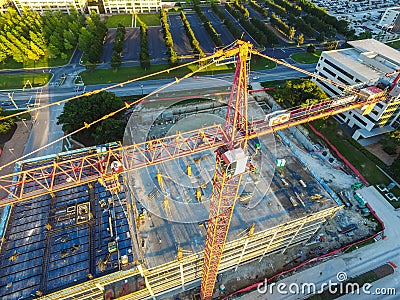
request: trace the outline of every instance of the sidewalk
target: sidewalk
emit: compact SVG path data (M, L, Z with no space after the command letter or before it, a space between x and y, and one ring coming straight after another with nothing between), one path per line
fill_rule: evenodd
M5 143L2 153L0 157L0 176L6 175L8 174L12 174L14 171L15 164L12 164L3 168L2 167L8 163L22 156L27 141L32 127L32 121L25 121L26 127L23 122L17 122L17 128L13 136L9 141ZM8 195L4 191L0 191L0 199Z

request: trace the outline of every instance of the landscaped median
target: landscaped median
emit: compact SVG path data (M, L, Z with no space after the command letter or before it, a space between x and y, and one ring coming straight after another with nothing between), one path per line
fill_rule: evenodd
M86 85L88 85L123 82L124 81L129 80L162 71L163 71L171 67L167 64L155 64L157 65L152 65L146 70L138 66L128 67L122 67L116 70L106 69L97 69L93 71L85 71L81 73L82 79ZM161 74L152 76L147 79L164 79L177 77L179 78L199 68L197 63L189 66L183 67L169 72L165 72ZM234 73L235 67L233 64L219 66L213 65L199 72L198 75L214 75L226 73ZM252 61L251 70L260 70L275 68L275 63L263 58L256 57Z
M317 50L315 53L303 52L296 53L291 55L290 58L299 63L306 64L310 64L317 63L322 52L322 50Z

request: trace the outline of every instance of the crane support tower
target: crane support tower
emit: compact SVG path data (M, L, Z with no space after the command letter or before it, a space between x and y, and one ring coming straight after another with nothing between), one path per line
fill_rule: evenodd
M227 139L224 146L219 147L216 151L216 161L212 195L210 206L210 212L207 227L206 243L204 253L204 261L202 270L201 299L211 299L218 272L218 268L229 228L235 203L238 196L238 191L243 173L246 172L246 167L248 159L246 152L248 130L247 111L248 107L247 102L247 67L246 62L252 48L251 44L241 41L238 45L238 57L236 70L230 97L228 105L224 129ZM243 136L247 137L244 139L236 139Z
M383 90L375 86L365 86L347 89L347 93L337 98L332 98L309 106L278 111L265 116L264 120L249 121L247 96L248 66L247 62L251 54L258 55L333 84L343 87L341 83L336 83L260 53L249 42L237 41L230 49L216 51L209 59L222 60L232 57L237 57L236 68L224 126L218 124L153 140L126 146L115 144L105 147L99 147L97 151L84 155L79 154L66 156L60 153L55 160L45 160L42 166L24 163L22 170L16 173L0 176L0 191L6 192L8 196L0 200L0 207L60 191L91 182L102 181L106 187L111 178L115 183L121 174L205 151L215 150L216 156L215 170L205 246L202 272L201 299L211 299L213 292L220 262L227 236L241 180L243 174L250 171L247 149L248 141L270 133L357 108L367 110L380 101L388 102L395 97L388 94L388 89Z

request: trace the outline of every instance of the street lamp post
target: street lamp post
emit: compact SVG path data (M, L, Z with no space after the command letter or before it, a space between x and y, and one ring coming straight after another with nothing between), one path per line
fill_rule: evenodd
M143 84L140 84L141 92L142 97L144 93L143 90L143 86L144 88Z
M14 151L14 148L10 148L8 149L11 154L13 155L16 160L18 159L13 151Z
M28 119L21 119L22 123L23 123L27 130L29 130L29 129L25 121Z

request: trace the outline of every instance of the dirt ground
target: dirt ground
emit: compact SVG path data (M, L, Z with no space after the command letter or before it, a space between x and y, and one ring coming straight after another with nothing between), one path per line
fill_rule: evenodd
M15 163L8 165L6 165L13 161L22 156L25 148L26 143L28 140L31 128L32 128L32 121L25 121L26 126L21 122L17 122L17 128L13 136L9 141L5 143L3 150L0 157L0 176L10 174L14 172ZM8 195L4 191L0 191L0 199Z
M380 143L374 143L376 144L372 144L364 147L367 149L367 150L376 156L383 162L387 165L390 166L396 158L397 157L396 153L395 155L390 155L386 153L386 152L382 150L382 147ZM397 152L398 155L400 152L400 147L398 147Z

